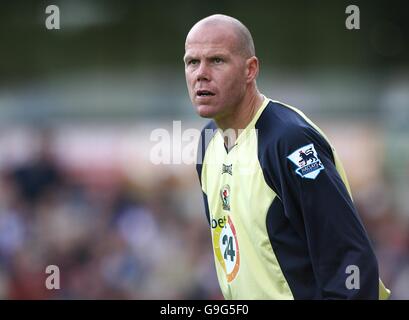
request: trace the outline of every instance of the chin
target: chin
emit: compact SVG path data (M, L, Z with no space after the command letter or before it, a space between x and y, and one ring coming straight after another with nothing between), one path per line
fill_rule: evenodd
M213 106L205 105L198 105L200 106L196 106L197 112L200 117L205 118L213 118L218 114Z

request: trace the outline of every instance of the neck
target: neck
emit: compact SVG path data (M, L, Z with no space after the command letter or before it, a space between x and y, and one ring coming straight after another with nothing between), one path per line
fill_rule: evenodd
M235 107L233 113L221 119L215 119L217 126L226 133L225 138L225 143L228 149L234 146L239 134L239 130L245 129L250 122L251 122L258 110L260 108L264 98L256 88L255 88L252 93L244 97L244 98L239 105Z

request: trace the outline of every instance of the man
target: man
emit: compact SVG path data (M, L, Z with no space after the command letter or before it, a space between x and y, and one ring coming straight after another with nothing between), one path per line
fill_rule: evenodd
M320 129L297 109L266 98L258 91L256 83L259 67L251 34L243 24L234 18L223 15L213 15L200 21L193 26L186 38L184 59L186 79L190 97L200 116L214 119L203 129L199 146L197 169L204 197L204 203L211 230L217 275L225 299L369 299L388 298L389 292L379 279L377 261L367 235L354 206L345 174L336 152Z

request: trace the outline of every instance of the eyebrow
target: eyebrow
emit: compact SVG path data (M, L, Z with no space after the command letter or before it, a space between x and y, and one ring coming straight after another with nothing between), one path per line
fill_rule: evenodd
M193 57L190 55L184 55L183 60L185 62Z
M207 56L206 59L211 59L217 57L227 58L228 55L224 53L220 52L214 52L216 53L212 53ZM194 59L199 59L193 55L188 54L190 55L186 55L183 57L183 61L186 62L187 60Z

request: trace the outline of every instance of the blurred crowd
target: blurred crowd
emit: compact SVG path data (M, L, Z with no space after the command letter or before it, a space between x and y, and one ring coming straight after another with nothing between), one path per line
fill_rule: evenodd
M5 299L222 299L217 282L208 227L203 210L201 195L193 166L187 166L188 182L179 175L169 175L155 181L149 189L144 188L144 181L136 182L123 174L117 173L108 178L98 179L99 172L90 170L77 171L67 167L55 153L50 136L45 136L28 161L10 162L1 168L0 175L0 298ZM387 187L377 185L356 194L355 202L372 241L379 260L381 277L386 285L392 290L394 299L409 299L409 225L406 218L396 212ZM60 290L48 290L44 282L48 276L45 272L47 265L57 265L60 271Z
M0 184L0 297L4 299L204 299L208 298L217 299L221 297L216 281L208 229L201 204L194 206L196 211L185 215L183 201L192 197L191 189L179 185L178 178L170 176L158 182L153 192L140 191L135 183L130 183L126 177L112 177L108 179L90 179L89 175L99 174L94 172L71 172L60 165L46 140L29 162L2 168ZM57 265L60 270L60 290L47 290L44 282L48 276L45 272L47 265Z

